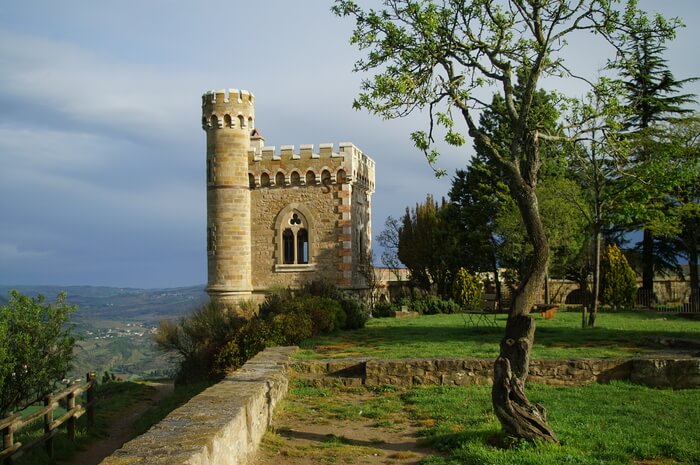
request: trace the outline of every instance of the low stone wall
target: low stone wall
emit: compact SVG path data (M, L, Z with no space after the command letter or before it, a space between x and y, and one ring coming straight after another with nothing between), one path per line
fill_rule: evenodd
M493 359L465 359L397 359L391 360L361 359L297 361L291 364L296 376L318 386L345 385L349 386L366 385L385 385L406 386L427 384L464 386L469 385L492 385ZM700 358L622 359L533 360L530 364L529 381L540 384L570 386L584 385L594 383L605 383L615 380L626 380L654 387L687 388L700 388Z
M270 348L252 358L240 369L231 373L222 381L204 391L170 414L146 433L127 443L112 455L102 461L101 465L125 465L130 464L153 465L236 465L245 464L250 455L256 451L262 437L270 423L275 405L285 396L288 386L288 366L291 354L296 347Z

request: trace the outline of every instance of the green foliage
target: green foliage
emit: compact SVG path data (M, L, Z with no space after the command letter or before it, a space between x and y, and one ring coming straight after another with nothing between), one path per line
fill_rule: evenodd
M620 249L614 245L609 245L606 251L602 264L601 282L602 286L601 299L604 304L608 304L616 308L625 307L632 307L634 304L637 290L636 275L630 266L626 258Z
M477 276L470 273L465 268L460 268L455 277L452 288L454 301L465 310L478 310L482 308L483 292L483 282Z
M195 382L220 375L220 371L215 364L216 356L230 341L234 340L246 322L234 313L215 303L211 302L198 308L189 316L180 318L178 321L166 320L161 321L157 332L154 336L154 340L162 350L178 353L180 360L180 365L176 378L177 384Z
M456 235L450 230L450 224L445 217L448 208L445 200L439 205L429 194L424 202L416 204L414 209L407 208L398 231L398 259L410 270L411 278L419 288L427 292L434 292L441 296L449 296L449 291L451 280L452 264L457 246Z
M42 295L33 298L11 290L9 302L0 308L0 417L29 405L46 394L52 392L70 368L75 340L70 322L70 316L77 308L66 303L66 293L60 293L53 304L46 303Z
M407 299L403 299L400 306L405 306L410 311L418 312L423 315L452 314L460 312L460 305L450 299L443 299L439 297L431 295L427 295L427 296L413 300Z
M385 318L394 317L396 312L398 310L396 306L388 302L380 302L375 305L373 312L373 316L377 318Z
M217 379L225 375L228 370L238 368L248 360L267 347L286 345L296 345L311 337L343 329L358 329L364 327L368 317L367 308L362 302L347 295L326 281L317 280L304 285L296 294L290 289L281 288L273 289L268 293L258 312L251 312L250 306L247 313L255 313L251 318L245 319L228 310L213 303L208 304L196 310L193 314L178 321L163 321L155 338L156 343L164 350L178 353L180 357L180 366L176 382L188 383L206 379Z
M308 295L298 297L290 301L287 308L289 312L308 315L312 322L312 334L317 335L330 332L341 329L345 326L346 316L338 301L327 298L318 296Z
M351 330L360 329L364 327L369 317L367 307L364 303L353 297L346 297L340 301L341 306L346 316L346 319L344 329Z

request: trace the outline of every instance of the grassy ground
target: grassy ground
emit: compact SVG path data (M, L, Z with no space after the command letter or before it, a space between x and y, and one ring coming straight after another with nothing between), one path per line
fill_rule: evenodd
M302 358L375 357L382 358L433 357L496 357L505 325L506 315L497 316L497 327L465 325L463 317L459 314L422 316L414 318L377 318L370 320L365 328L355 331L342 332L305 341L296 356ZM647 353L659 350L645 341L646 337L700 339L700 322L669 315L661 315L653 312L637 311L599 314L596 328L581 330L581 315L577 312L560 312L551 320L545 320L536 314L537 325L533 358L608 358Z
M286 417L296 416L302 428L305 421L320 422L341 419L349 423L373 420L377 432L387 425L409 424L419 427L420 442L435 449L436 453L421 462L426 465L554 465L567 464L660 465L700 463L700 430L696 426L700 420L700 390L657 390L624 383L615 383L608 385L594 385L578 388L559 388L530 385L528 394L532 400L544 403L548 409L550 423L562 442L561 446L518 443L503 437L491 407L489 387L446 388L431 387L401 391L389 388L368 390L364 388L346 389L316 389L297 384L283 404L282 411ZM351 436L336 438L330 434L324 444L319 444L319 454L332 445L337 449L335 456L344 456L343 450L358 442ZM280 431L273 446L280 450L291 446L282 444L280 437L296 435ZM375 442L382 443L379 435ZM282 450L283 455L293 455Z
M153 389L143 384L130 382L122 382L118 383L109 383L97 386L96 393L98 403L95 409L95 426L89 432L87 426L87 414L78 419L76 427L76 442L71 442L68 438L65 427L61 427L58 434L54 438L54 461L61 461L68 460L72 454L92 441L109 434L109 427L111 419L123 412L128 406L148 397ZM17 461L17 465L43 465L52 463L43 446L39 446L27 453ZM15 439L25 444L37 437L43 435L43 423L40 419L15 435ZM53 418L58 418L59 413L55 413Z
M58 434L54 438L54 458L52 462L43 447L39 446L17 460L17 465L44 465L55 462L70 462L73 455L78 451L93 446L102 439L110 435L114 420L120 417L133 405L152 397L155 388L143 383L127 382L118 382L99 385L96 392L98 403L95 410L95 426L91 430L87 429L87 415L83 415L77 422L75 443L69 440L65 431L65 427L61 427ZM163 399L140 416L133 426L135 434L142 434L173 410L186 402L212 383L201 383L201 384L177 387L174 392ZM43 434L43 424L41 420L16 435L15 438L25 444ZM53 418L59 417L57 412Z

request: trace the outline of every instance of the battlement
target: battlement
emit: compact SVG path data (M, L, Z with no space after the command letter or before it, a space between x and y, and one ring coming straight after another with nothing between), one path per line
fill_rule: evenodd
M222 89L220 90L211 90L202 95L202 105L203 107L209 104L224 103L245 103L250 105L254 105L255 96L249 90L229 89Z
M281 187L287 185L295 185L294 179L301 179L299 186L320 182L324 179L324 172L329 173L331 182L346 182L362 185L372 191L374 190L374 182L375 162L352 143L348 142L341 142L336 153L333 143L323 143L318 145L318 151L314 151L314 144L300 144L298 152L293 145L282 145L278 151L275 146L252 147L248 152L249 171L255 185L267 186L267 179L271 178L274 186ZM304 182L306 175L314 181ZM276 177L278 182L274 184Z
M246 90L229 89L223 90L210 91L202 95L202 128L205 130L230 128L249 131L254 129L254 95Z
M338 152L334 152L334 143L325 143L319 144L317 152L314 152L314 144L301 144L297 152L294 145L281 145L279 151L276 150L276 146L264 146L261 148L253 148L249 150L249 157L251 162L262 162L270 160L303 160L337 158L348 158L353 160L359 165L366 165L374 169L374 161L353 144L349 142L340 142Z

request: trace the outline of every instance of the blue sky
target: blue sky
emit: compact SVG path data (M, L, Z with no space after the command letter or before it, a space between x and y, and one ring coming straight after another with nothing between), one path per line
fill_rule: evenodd
M388 215L399 216L407 205L413 205L430 193L439 198L449 190L449 177L438 180L409 141L409 133L421 126L420 115L399 121L385 121L350 108L362 77L350 71L359 54L347 43L353 25L330 14L330 1L259 0L255 2L188 2L151 0L108 2L22 0L0 2L0 284L78 284L135 287L171 287L206 283L204 158L206 137L200 127L201 94L210 89L243 88L256 94L256 124L271 146L353 142L377 162L377 185L373 206L373 230L378 235ZM686 24L666 56L677 79L700 75L697 48L700 43L700 7L695 0L647 1L641 7L684 18ZM580 70L593 75L608 55L584 40L573 42L568 55ZM445 152L439 165L451 172L467 163L472 149ZM558 87L577 95L582 88ZM700 94L697 83L686 90Z

